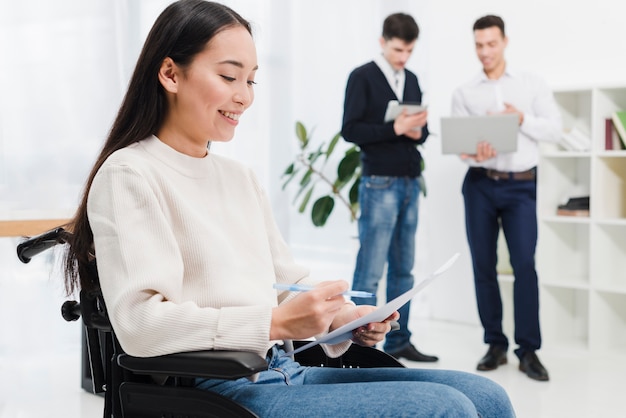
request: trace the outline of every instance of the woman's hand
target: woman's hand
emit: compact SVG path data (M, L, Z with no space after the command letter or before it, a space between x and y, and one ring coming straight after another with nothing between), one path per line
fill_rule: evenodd
M273 308L270 335L270 340L295 339L305 339L329 330L336 316L347 303L342 293L348 290L348 283L342 280L321 282L315 289L301 293L291 300Z
M357 344L363 346L372 346L383 340L391 328L390 322L398 319L400 315L397 311L381 322L370 323L352 331L352 341ZM346 304L340 312L336 316L331 326L330 330L336 329L345 324L364 316L377 309L375 306L365 305L355 306L351 304Z

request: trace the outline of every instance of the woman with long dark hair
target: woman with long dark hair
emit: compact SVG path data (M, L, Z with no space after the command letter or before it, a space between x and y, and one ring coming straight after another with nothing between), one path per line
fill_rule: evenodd
M199 0L182 0L169 5L157 19L146 40L116 120L89 177L82 202L69 228L73 233L65 263L67 292L90 286L85 271L95 258L110 320L123 349L132 356L155 356L176 352L211 349L253 351L266 358L270 367L253 379L226 380L199 379L196 386L228 396L262 416L481 416L506 417L514 414L503 388L487 379L467 373L438 370L399 369L340 369L303 367L289 357L283 356L282 341L319 336L376 309L372 306L356 306L342 297L349 285L341 280L315 283L304 268L295 263L274 222L267 197L250 168L208 151L211 141L230 141L240 118L253 101L257 59L249 22L225 5ZM383 339L396 312L389 319L356 329L351 341L323 347L329 356L341 355L352 342L370 347ZM315 289L302 293L273 290L276 283L316 285Z

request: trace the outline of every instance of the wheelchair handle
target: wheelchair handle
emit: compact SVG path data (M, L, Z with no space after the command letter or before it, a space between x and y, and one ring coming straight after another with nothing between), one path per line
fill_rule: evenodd
M61 307L61 313L63 318L68 322L77 321L81 316L81 309L80 304L76 301L65 301Z
M68 234L64 229L60 227L34 237L29 238L17 245L17 255L22 263L29 263L32 258L42 252L58 244L66 243Z

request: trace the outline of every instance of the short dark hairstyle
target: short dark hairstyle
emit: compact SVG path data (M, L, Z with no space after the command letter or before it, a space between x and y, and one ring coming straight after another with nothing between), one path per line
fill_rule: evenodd
M418 37L419 33L419 28L412 16L402 13L396 13L388 16L384 21L382 35L385 40L389 40L395 37L403 40L408 43L415 41Z
M486 29L492 27L498 27L501 31L503 38L505 35L505 25L503 20L501 17L494 15L487 15L480 18L475 22L473 27L473 31L477 30Z

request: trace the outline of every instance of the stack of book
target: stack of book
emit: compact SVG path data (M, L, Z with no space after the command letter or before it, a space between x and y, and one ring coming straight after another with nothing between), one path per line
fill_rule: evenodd
M611 118L605 119L605 150L622 150L626 149L626 110L621 110L612 113Z
M561 136L561 140L560 142L564 149L570 151L589 151L591 148L591 138L589 134L585 132L580 128L575 126L568 131L564 131Z
M567 203L563 205L559 205L557 209L557 215L564 216L579 216L588 217L590 213L590 199L588 195L583 197L574 197L569 199Z

